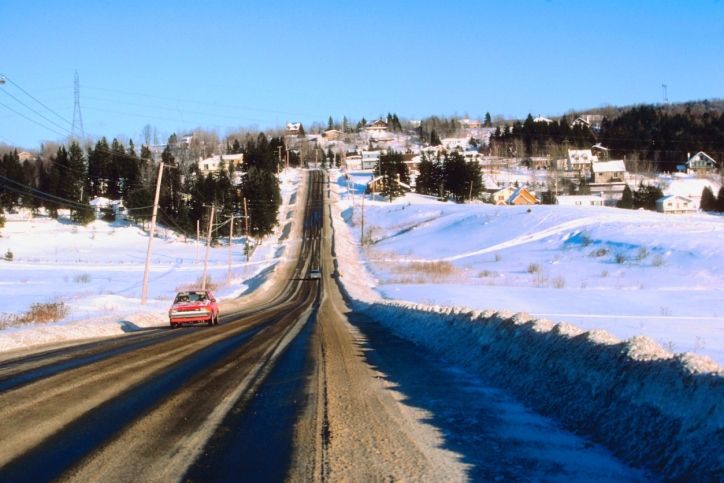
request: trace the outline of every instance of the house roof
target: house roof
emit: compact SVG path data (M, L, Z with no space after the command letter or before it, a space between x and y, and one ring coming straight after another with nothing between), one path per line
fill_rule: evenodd
M687 164L688 164L694 161L708 160L709 161L715 165L717 165L717 162L710 156L701 150L700 152L698 152L690 158L687 162Z
M597 162L593 163L592 167L593 173L616 172L626 172L625 164L623 160L612 160L614 161Z
M554 121L548 118L541 116L539 116L535 118L534 117L533 122L539 123L542 122L548 124L550 124L554 122Z
M528 198L537 202L539 200L529 191L528 191L526 187L517 187L505 202L509 204L513 204L518 197Z
M689 198L683 196L677 195L667 195L656 200L657 203L662 203L668 200L673 199L680 199L687 202L692 203L694 201Z
M287 123L287 125L286 129L289 131L299 131L301 127L301 123L299 122L295 122L297 123Z

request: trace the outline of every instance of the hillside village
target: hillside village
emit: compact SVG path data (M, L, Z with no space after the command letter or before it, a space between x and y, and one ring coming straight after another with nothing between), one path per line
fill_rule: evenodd
M351 172L363 171L376 172L382 157L391 152L400 153L409 177L409 184L397 179L402 191L415 191L421 161L437 159L453 153L459 154L467 163L477 163L480 168L482 189L476 201L501 205L530 205L543 203L576 206L616 206L620 203L627 185L634 191L640 183L661 187L664 195L656 200L656 211L674 214L697 212L700 208L702 191L708 185L715 196L721 186L719 171L720 163L704 152L696 152L677 164L675 172L646 172L628 170L626 159L612 159L607 148L599 143L584 149L568 148L564 157L540 156L503 156L490 154L489 142L496 129L479 120L464 118L454 120L457 127L453 135L439 139L433 144L421 141L419 121L407 121L404 129L391 127L387 118L367 122L355 129L342 130L331 124L324 130L318 129L306 134L301 122L289 122L284 132L285 151L279 153L282 164L289 165L290 161L303 159L306 165L337 166ZM199 171L207 175L228 167L240 170L244 154L215 154L198 161ZM601 116L584 115L576 118L570 126L594 130L600 125ZM370 179L368 190L372 192L381 190L380 175ZM550 119L538 116L534 123L553 123ZM547 191L556 195L547 201L543 195Z

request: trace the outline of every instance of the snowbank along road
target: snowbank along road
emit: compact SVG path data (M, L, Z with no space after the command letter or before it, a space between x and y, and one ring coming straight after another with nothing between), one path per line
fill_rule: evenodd
M320 171L311 171L306 184L307 196L301 225L294 232L302 238L295 263L279 267L274 288L226 307L219 327L192 327L180 329L152 329L131 335L45 349L0 361L0 481L225 481L232 480L357 481L406 479L422 481L511 478L516 479L546 479L643 480L649 476L622 464L602 448L560 429L554 422L530 412L513 399L391 333L362 314L352 313L338 286L329 207L329 183ZM309 270L319 266L322 271L322 280L309 280Z

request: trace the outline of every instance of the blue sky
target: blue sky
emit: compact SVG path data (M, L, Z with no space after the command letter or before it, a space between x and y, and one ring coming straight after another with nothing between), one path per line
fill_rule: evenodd
M370 119L390 111L408 119L433 115L454 115L523 117L528 114L558 115L571 109L662 102L662 84L667 84L670 102L724 97L724 4L719 1L454 1L249 1L239 2L208 0L201 2L77 0L73 2L2 0L0 7L0 72L9 78L0 91L0 142L35 148L44 140L61 140L73 116L73 76L76 69L80 77L80 99L85 131L96 136L139 138L143 125L152 124L164 135L200 127L217 130L221 136L238 127L271 128L292 121L325 123L328 116ZM19 104L10 93L58 124L53 124ZM21 92L20 87L65 119L58 118Z

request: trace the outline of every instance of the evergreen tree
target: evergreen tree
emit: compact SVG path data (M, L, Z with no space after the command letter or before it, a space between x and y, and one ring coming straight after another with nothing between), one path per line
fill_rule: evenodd
M430 145L433 146L438 146L442 144L438 134L436 130L434 129L433 128L430 134Z
M23 184L23 171L19 160L19 156L16 149L11 153L3 154L0 166L0 176L5 177L14 182ZM13 209L19 204L20 198L15 190L7 189L0 190L0 205L9 210ZM2 185L18 187L12 183L2 180Z
M409 174L407 166L403 161L403 157L401 153L391 151L386 154L381 156L376 170L376 174L382 177L382 188L381 193L384 197L388 197L391 202L393 198L404 195L404 190L400 183L409 184Z
M656 210L656 202L659 198L663 197L663 193L659 187L644 185L641 183L637 191L633 195L633 203L635 209L642 208L654 211Z
M553 205L557 204L557 199L556 195L550 187L542 194L541 199L541 204L548 205Z
M717 201L717 211L722 212L724 212L724 186L720 187L720 188L718 192Z
M468 178L469 174L467 163L462 155L456 151L445 157L444 164L444 186L446 193L451 193L457 202L462 202L468 194L469 184L472 180Z
M329 116L327 126L327 130L332 130L334 127L334 123L332 117L333 116Z
M89 149L88 160L88 179L89 197L106 196L109 182L110 162L111 151L106 138L102 137L96 144L94 148Z
M634 209L634 203L633 194L631 189L628 184L626 184L623 191L621 200L618 201L616 205L617 207L625 209Z
M281 196L277 179L274 173L253 167L246 173L242 190L244 195L248 201L248 212L251 235L258 238L270 234L277 222L278 209L281 202Z
M416 192L428 195L439 195L440 185L442 181L442 172L440 163L436 164L429 160L427 156L423 154L418 168L419 174L416 179Z
M700 206L701 211L717 211L717 201L710 186L706 186L702 192Z
M87 175L87 167L83 150L77 142L72 141L68 151L68 177L71 179L67 182L68 190L67 197L72 200L80 202L84 199L88 199L87 193L84 193L84 186Z
M580 178L579 186L578 190L578 194L583 195L590 195L591 193L590 187L587 182L585 178Z
M95 220L96 218L95 212L93 208L89 203L85 202L83 207L79 209L76 209L72 212L71 219L76 222L85 225Z
M489 112L486 112L485 116L484 125L486 127L492 127L492 120L491 116Z

